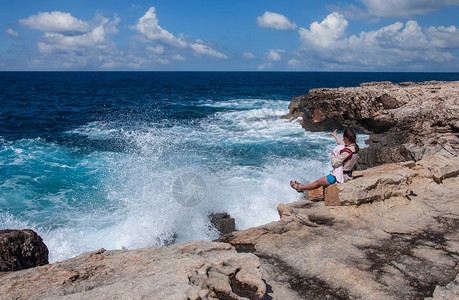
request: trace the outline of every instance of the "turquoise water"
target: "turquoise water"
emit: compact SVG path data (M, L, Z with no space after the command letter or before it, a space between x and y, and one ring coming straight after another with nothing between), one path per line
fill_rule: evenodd
M298 123L279 118L287 112L291 97L307 93L310 88L321 87L353 86L365 81L384 80L398 81L458 80L459 74L399 73L160 73L151 72L31 73L0 73L2 107L0 113L0 228L32 228L40 234L49 248L51 261L61 260L88 251L103 247L107 249L135 248L193 239L211 240L219 236L207 218L208 213L225 211L235 218L238 230L278 220L277 205L298 200L300 196L288 186L291 179L307 182L325 174L330 168L328 156L335 142L327 133L312 133L304 130ZM184 206L174 191L174 183L184 174L194 174L203 180L205 193L191 206ZM366 136L361 134L357 142L363 147Z

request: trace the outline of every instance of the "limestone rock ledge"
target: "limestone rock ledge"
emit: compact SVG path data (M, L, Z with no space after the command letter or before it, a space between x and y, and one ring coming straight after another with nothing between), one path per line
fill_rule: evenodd
M417 177L425 179L427 181L431 180L437 183L441 183L446 178L456 177L459 172L459 157L431 156L417 162L412 161L408 162L387 164L362 171L358 171L354 172L354 179L345 184L335 184L325 188L324 196L325 200L325 205L331 206L350 205L358 205L384 200L395 197L406 197L414 193L411 188L412 180Z
M397 84L386 82L363 83L359 87L311 89L307 95L293 98L289 106L290 112L284 118L294 119L301 118L301 123L303 127L311 131L333 130L337 128L351 127L359 129L371 134L368 141L369 147L361 151L358 168L363 169L387 163L413 160L417 161L425 157L433 155L455 156L459 151L459 140L457 136L459 132L459 82L446 82L433 81L429 82L415 83L410 82Z
M192 241L161 248L153 247L135 250L117 250L107 251L103 249L88 253L60 262L31 269L0 274L0 299L218 299L262 299L266 292L266 285L261 276L259 258L250 253L239 253L229 244L213 242Z
M289 204L281 204L278 208L282 220L262 226L232 233L221 238L220 241L230 243L240 251L252 252L260 258L263 277L277 295L284 293L291 299L420 299L433 296L440 300L439 295L458 295L457 284L453 282L459 271L459 176L459 160L437 156L427 158L418 162L388 165L362 171L362 178L340 185L350 199L357 198L370 200L374 202L348 203L344 206L324 206L323 202L305 200ZM374 177L384 167L388 174L379 182L373 182L378 176ZM398 191L396 182L404 182Z

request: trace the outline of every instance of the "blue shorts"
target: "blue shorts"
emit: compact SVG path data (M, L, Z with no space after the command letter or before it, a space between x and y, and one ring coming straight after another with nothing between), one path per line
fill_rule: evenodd
M329 173L326 177L327 180L329 184L332 184L336 182L336 177L334 175L330 174Z

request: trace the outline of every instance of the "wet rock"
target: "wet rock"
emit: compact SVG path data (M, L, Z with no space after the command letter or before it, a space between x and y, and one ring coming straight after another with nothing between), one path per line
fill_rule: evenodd
M7 271L15 271L48 264L48 250L41 237L32 230L28 229L22 230L10 230L0 230L0 271L4 272Z
M214 213L209 215L210 220L212 224L222 235L225 234L235 231L235 222L234 218L231 218L229 214L225 213Z

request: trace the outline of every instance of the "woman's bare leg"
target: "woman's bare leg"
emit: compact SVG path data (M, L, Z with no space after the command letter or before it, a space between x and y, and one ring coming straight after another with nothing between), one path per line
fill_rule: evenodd
M298 190L301 191L308 190L312 190L318 188L322 186L325 187L329 185L330 185L327 180L325 176L321 178L320 178L314 182L306 185L299 185Z

